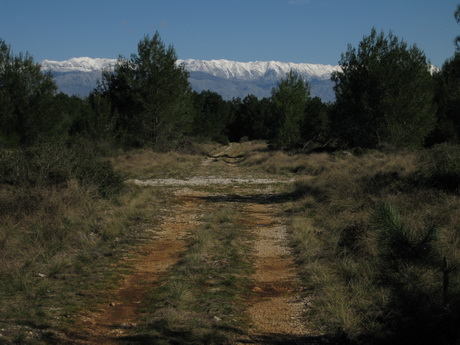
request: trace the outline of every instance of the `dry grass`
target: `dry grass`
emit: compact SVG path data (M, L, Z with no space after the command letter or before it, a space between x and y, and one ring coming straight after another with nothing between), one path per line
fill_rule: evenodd
M50 329L58 329L64 327L76 317L79 310L94 307L116 283L118 278L128 267L114 264L128 254L128 248L142 241L147 234L143 231L154 224L161 210L163 197L161 193L129 185L124 187L120 193L109 198L102 198L98 184L88 183L88 180L75 178L59 184L40 183L0 184L0 191L0 306L0 341L10 341L28 344L46 344L38 339Z
M199 221L203 223L193 230L190 235L190 244L180 261L171 271L161 287L152 292L152 309L148 310L145 317L147 321L142 327L142 331L149 334L152 343L203 344L229 344L228 336L242 326L242 317L240 301L243 291L247 290L247 277L250 267L248 263L249 248L248 241L248 235L236 217L235 211L228 208L222 209L215 205L216 209L206 215Z
M281 151L270 151L259 148L258 150L250 149L248 154L242 165L260 172L279 175L298 174L303 174L316 175L324 171L325 167L327 167L327 163L334 159L334 158L327 154L321 153L308 155L300 154L291 154Z
M191 155L174 152L163 153L150 150L135 150L116 156L112 161L116 169L124 172L128 178L146 179L159 178L184 178L190 176L190 172L196 169L203 159L203 157L198 155Z
M418 294L431 294L434 300L442 300L440 292L442 264L434 262L431 268L424 267L422 262L415 261L405 268L406 273L391 273L390 277L401 280L404 275L417 277L409 296L396 303L397 297L392 287L381 280L387 273L381 256L382 248L373 215L378 204L385 203L393 205L400 213L406 227L410 230L413 241L423 238L429 224L436 224L438 231L434 245L437 255L446 259L452 269L449 274L449 298L452 304L450 310L455 313L458 300L460 272L456 269L460 254L460 243L458 239L460 216L460 200L458 194L450 193L419 182L420 171L426 171L419 156L427 153L390 153L371 152L360 156L340 155L320 159L323 166L315 169L321 173L304 180L298 187L306 196L296 202L294 209L298 211L291 224L291 236L303 277L314 295L310 317L318 321L318 325L353 342L369 344L380 341L395 341L391 334L399 327L400 339L406 341L411 331L411 324L402 322L408 315L403 300L409 301ZM429 336L425 333L417 331L411 335L416 342L434 340L436 332ZM436 315L436 304L419 311L420 315ZM449 321L444 321L444 334L456 334L449 327ZM304 156L305 161L317 161L314 156ZM434 324L424 324L427 333ZM445 343L447 336L443 339L437 338L441 343ZM424 322L433 322L427 317ZM399 313L407 315L398 317Z
M441 335L457 336L457 325L449 315L460 316L460 197L454 183L458 183L455 147L444 147L421 153L391 153L371 152L358 156L343 153L296 155L266 150L265 144L258 142L235 145L233 154L243 154L240 165L251 174L297 177L296 195L304 196L289 203L291 219L290 235L299 270L312 297L309 318L325 331L335 333L347 341L360 344L410 342L446 344L456 342ZM29 178L47 182L51 177L53 183L3 183L0 187L0 324L3 336L0 340L41 344L27 335L65 326L82 309L97 303L127 267L118 264L129 248L148 236L143 230L151 228L168 199L162 191L128 185L116 196L101 198L100 185L74 176L67 169L43 169L38 174L30 173ZM191 233L189 248L159 290L153 292L152 306L142 330L152 342L203 343L225 343L227 330L239 327L240 320L231 315L239 315L238 299L248 271L248 237L232 210L215 210L203 219L203 226ZM386 264L382 236L375 218L376 207L382 203L390 205L397 211L410 241L415 242L423 238L432 223L438 231L429 244L436 255L429 259L407 261L397 270ZM175 153L162 154L143 150L126 153L111 159L117 170L132 178L189 177L204 157ZM212 154L222 152L225 147L202 144L203 150ZM443 294L443 278L448 276L448 291ZM414 336L410 320L417 320L417 331ZM8 169L1 173L10 178L17 173ZM449 184L440 183L440 176L449 176ZM439 169L439 162L448 164ZM62 183L63 176L71 177ZM397 291L407 294L401 297Z

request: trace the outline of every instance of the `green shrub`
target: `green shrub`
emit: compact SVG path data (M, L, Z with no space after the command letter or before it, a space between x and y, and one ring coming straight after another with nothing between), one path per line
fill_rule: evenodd
M123 179L119 173L115 172L110 162L102 160L99 154L89 145L79 143L72 145L59 142L55 143L47 143L17 150L0 152L0 184L16 186L45 186L43 187L66 185L71 179L77 179L82 185L95 188L100 196L108 197L117 193L123 185Z
M109 197L118 193L121 189L123 185L123 179L119 173L115 172L110 162L106 161L99 161L91 159L83 160L80 165L76 166L75 171L75 175L82 184L95 186L99 194L104 197Z
M46 186L57 185L67 182L71 177L71 165L69 152L67 150L57 149L50 145L41 145L39 146L0 153L0 183L16 186L35 186L39 185Z
M396 210L388 204L383 204L376 208L373 221L379 236L379 263L377 267L380 274L379 285L389 289L390 295L384 316L381 321L384 326L386 342L393 344L449 344L459 337L459 332L456 326L460 317L458 296L460 292L453 282L458 280L458 269L450 264L452 259L448 254L438 243L440 229L437 225L427 224L420 228L414 228L405 223Z
M460 193L460 146L446 143L435 146L429 150L422 152L419 163L419 168L416 174L416 182L429 186L438 188L447 191L456 193Z

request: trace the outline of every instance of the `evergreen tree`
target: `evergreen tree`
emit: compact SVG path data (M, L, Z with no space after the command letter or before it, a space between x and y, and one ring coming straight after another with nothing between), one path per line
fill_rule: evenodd
M111 105L108 99L96 92L92 92L85 100L74 96L70 97L66 95L60 94L62 113L67 115L67 117L71 119L70 134L74 136L81 136L95 141L100 140L108 142L113 141L113 134L115 126L115 118L112 114Z
M340 63L342 71L333 73L332 79L335 83L336 104L333 121L334 131L346 145L373 148L388 144L392 147L416 147L421 145L428 134L433 128L435 120L435 108L433 102L433 80L430 73L430 67L423 52L415 46L410 47L391 33L386 38L383 32L379 34L373 28L370 36L364 37L357 49L350 45L346 53L342 55Z
M460 334L458 326L460 315L460 302L458 290L458 279L459 269L458 254L442 241L441 229L437 224L429 223L419 227L409 226L392 206L388 204L381 204L377 206L373 221L378 240L378 256L376 268L379 276L375 281L379 286L388 289L389 295L380 320L386 332L384 344L457 344Z
M269 129L271 120L271 113L272 107L270 98L264 98L260 100L255 95L248 95L242 100L239 98L233 101L234 122L230 125L229 130L232 140L238 141L242 138L246 138L250 140L264 139L264 140L269 138Z
M301 125L303 120L306 107L310 97L310 88L307 82L303 80L300 76L291 71L278 84L272 91L273 115L272 132L273 130L272 144L278 148L289 149L294 147L301 142Z
M449 141L458 141L460 138L460 52L457 52L453 57L445 62L441 70L435 74L436 86L436 93L435 100L437 104L437 123L435 131L429 136L429 144L434 144Z
M329 109L328 105L323 103L321 99L317 97L313 97L308 103L305 111L305 115L304 119L302 123L302 137L304 141L309 141L319 143L325 143L327 140L329 124L329 120L328 113Z
M194 92L194 99L195 109L193 125L194 125L194 134L200 137L208 139L214 139L225 140L226 137L224 132L231 120L231 114L229 102L224 101L220 95L214 92L208 91L202 91L200 94Z
M138 43L138 55L133 54L129 60L120 58L113 72L107 71L103 72L103 81L98 91L109 98L117 118L116 128L119 136L127 146L139 146L150 145L161 150L170 149L184 134L190 130L192 105L191 90L188 80L188 74L183 66L178 65L175 51L172 46L166 47L162 41L158 32L151 38L147 35Z
M460 25L460 5L458 5L456 10L454 14L454 16L458 24L459 23ZM455 40L455 43L458 51L460 51L460 36L457 36Z
M54 81L49 73L42 73L40 65L35 63L29 54L20 54L16 56L12 54L10 46L0 39L0 142L5 145L29 145L37 142L40 138L55 134L60 124L60 119L53 110L53 99L56 88Z

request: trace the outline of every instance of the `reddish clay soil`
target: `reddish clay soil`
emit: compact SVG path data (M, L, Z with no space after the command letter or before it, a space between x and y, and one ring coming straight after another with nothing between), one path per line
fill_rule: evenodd
M177 262L179 255L186 247L185 237L194 224L200 201L196 199L190 199L176 205L173 214L163 222L156 238L149 243L141 247L135 257L130 260L132 273L126 276L118 289L113 293L112 300L101 306L102 310L96 313L86 313L82 315L75 330L67 336L74 339L76 344L98 344L102 345L119 344L119 340L123 337L137 324L139 313L145 301L147 291L151 291L154 286L158 284L169 268Z

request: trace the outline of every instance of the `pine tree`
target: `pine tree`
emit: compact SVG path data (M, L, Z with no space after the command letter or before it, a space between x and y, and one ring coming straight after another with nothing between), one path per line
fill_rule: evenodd
M456 142L460 141L460 52L457 52L453 57L445 62L440 71L435 74L436 86L436 93L435 100L437 104L437 125L436 130L430 135L430 145L447 141Z
M460 25L460 5L458 5L456 10L454 14L454 16L458 24L459 23ZM455 40L455 43L458 51L460 51L460 36L457 36Z
M272 89L273 115L274 119L272 129L273 133L272 144L278 148L288 149L293 148L301 142L301 125L303 120L306 107L310 97L310 88L307 82L303 80L300 76L291 71L278 83L277 87Z
M214 92L208 91L203 91L200 93L194 93L194 102L195 108L193 125L194 127L194 134L200 137L208 139L217 139L226 141L224 132L231 120L230 106L228 102L224 101L220 95Z
M302 125L302 136L304 141L308 142L323 143L327 143L328 137L329 119L328 114L329 109L328 105L323 103L320 98L314 97L308 102L307 107L305 112L305 116Z
M357 50L350 45L346 53L342 55L340 63L342 71L333 73L332 79L335 83L336 109L332 123L336 133L347 145L373 148L389 145L393 147L416 147L422 145L425 138L433 129L435 121L435 109L433 101L434 89L429 65L423 52L415 46L410 47L390 32L386 37L382 31L379 35L374 28L370 35L362 39Z
M53 131L59 126L60 118L52 110L53 99L56 88L54 81L49 73L42 73L40 65L35 63L29 53L14 56L10 47L0 38L0 141L5 145L31 145L41 138L54 134Z
M157 31L152 38L146 36L138 43L138 54L133 54L129 60L120 58L113 72L107 71L103 73L103 81L98 91L109 98L117 115L117 133L127 146L142 146L149 145L161 150L169 149L189 130L192 116L191 90L188 80L188 75L183 66L178 65L175 51L172 46L166 47Z

